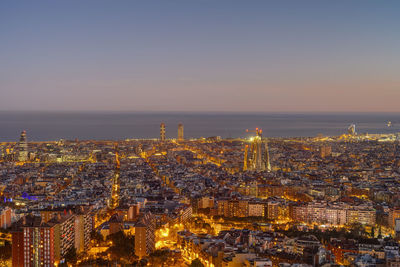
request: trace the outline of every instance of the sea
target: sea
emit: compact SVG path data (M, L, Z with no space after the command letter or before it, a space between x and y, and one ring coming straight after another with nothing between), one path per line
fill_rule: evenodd
M185 138L194 138L218 136L229 138L248 137L252 133L247 133L246 129L253 130L257 128L263 129L263 137L311 137L319 135L331 136L340 135L346 132L350 124L355 124L357 133L400 133L400 113L304 113L216 113L154 112L28 112L0 111L0 142L9 142L18 141L21 131L26 130L28 141L52 141L61 139L70 140L121 140L135 138L159 138L159 128L161 121L166 124L166 138L176 138L178 123L183 123Z

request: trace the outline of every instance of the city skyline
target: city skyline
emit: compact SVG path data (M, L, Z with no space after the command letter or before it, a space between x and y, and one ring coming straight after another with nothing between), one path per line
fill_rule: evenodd
M398 71L400 67L400 2L364 0L287 0L283 1L195 0L109 1L105 0L33 1L0 1L0 133L0 266L82 267L86 266L273 267L400 266L400 78Z
M143 266L204 267L273 267L400 266L400 80L400 2L367 0L284 0L276 1L254 0L169 0L125 1L90 0L32 1L0 1L0 131L0 266L27 267Z
M400 112L397 100L400 96L398 70L400 66L400 37L397 32L400 25L398 14L400 3L388 0L384 4L373 1L303 1L269 2L255 1L251 4L237 1L165 2L161 1L112 3L103 1L69 2L41 2L0 3L0 32L6 37L0 44L1 110L115 111L254 112Z

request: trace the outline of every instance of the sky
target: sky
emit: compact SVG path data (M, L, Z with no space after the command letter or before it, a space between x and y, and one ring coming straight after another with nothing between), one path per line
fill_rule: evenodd
M400 112L400 1L343 0L321 1L302 0L252 1L197 0L95 1L17 1L0 1L0 110L114 111L208 111L237 112Z

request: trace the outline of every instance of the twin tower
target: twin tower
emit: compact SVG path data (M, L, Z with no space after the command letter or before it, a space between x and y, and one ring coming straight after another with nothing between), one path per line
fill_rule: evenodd
M177 141L183 141L184 139L184 127L182 123L178 124L178 134ZM165 141L166 139L166 132L165 123L161 123L160 126L160 141Z

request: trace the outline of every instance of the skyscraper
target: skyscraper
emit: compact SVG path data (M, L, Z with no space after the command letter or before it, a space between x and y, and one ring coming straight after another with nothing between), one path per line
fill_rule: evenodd
M27 161L28 157L28 145L26 135L26 130L22 131L18 145L18 161Z
M181 123L179 124L178 125L178 141L183 141L184 139L184 127L182 123Z
M262 137L262 130L257 128L255 129L256 136L251 139L251 144L245 146L244 157L244 162L243 169L244 171L248 170L253 171L271 171L271 167L270 162L268 145L266 141Z
M161 123L160 126L160 141L163 141L161 142L165 141L165 132L166 134L165 127L165 123Z

